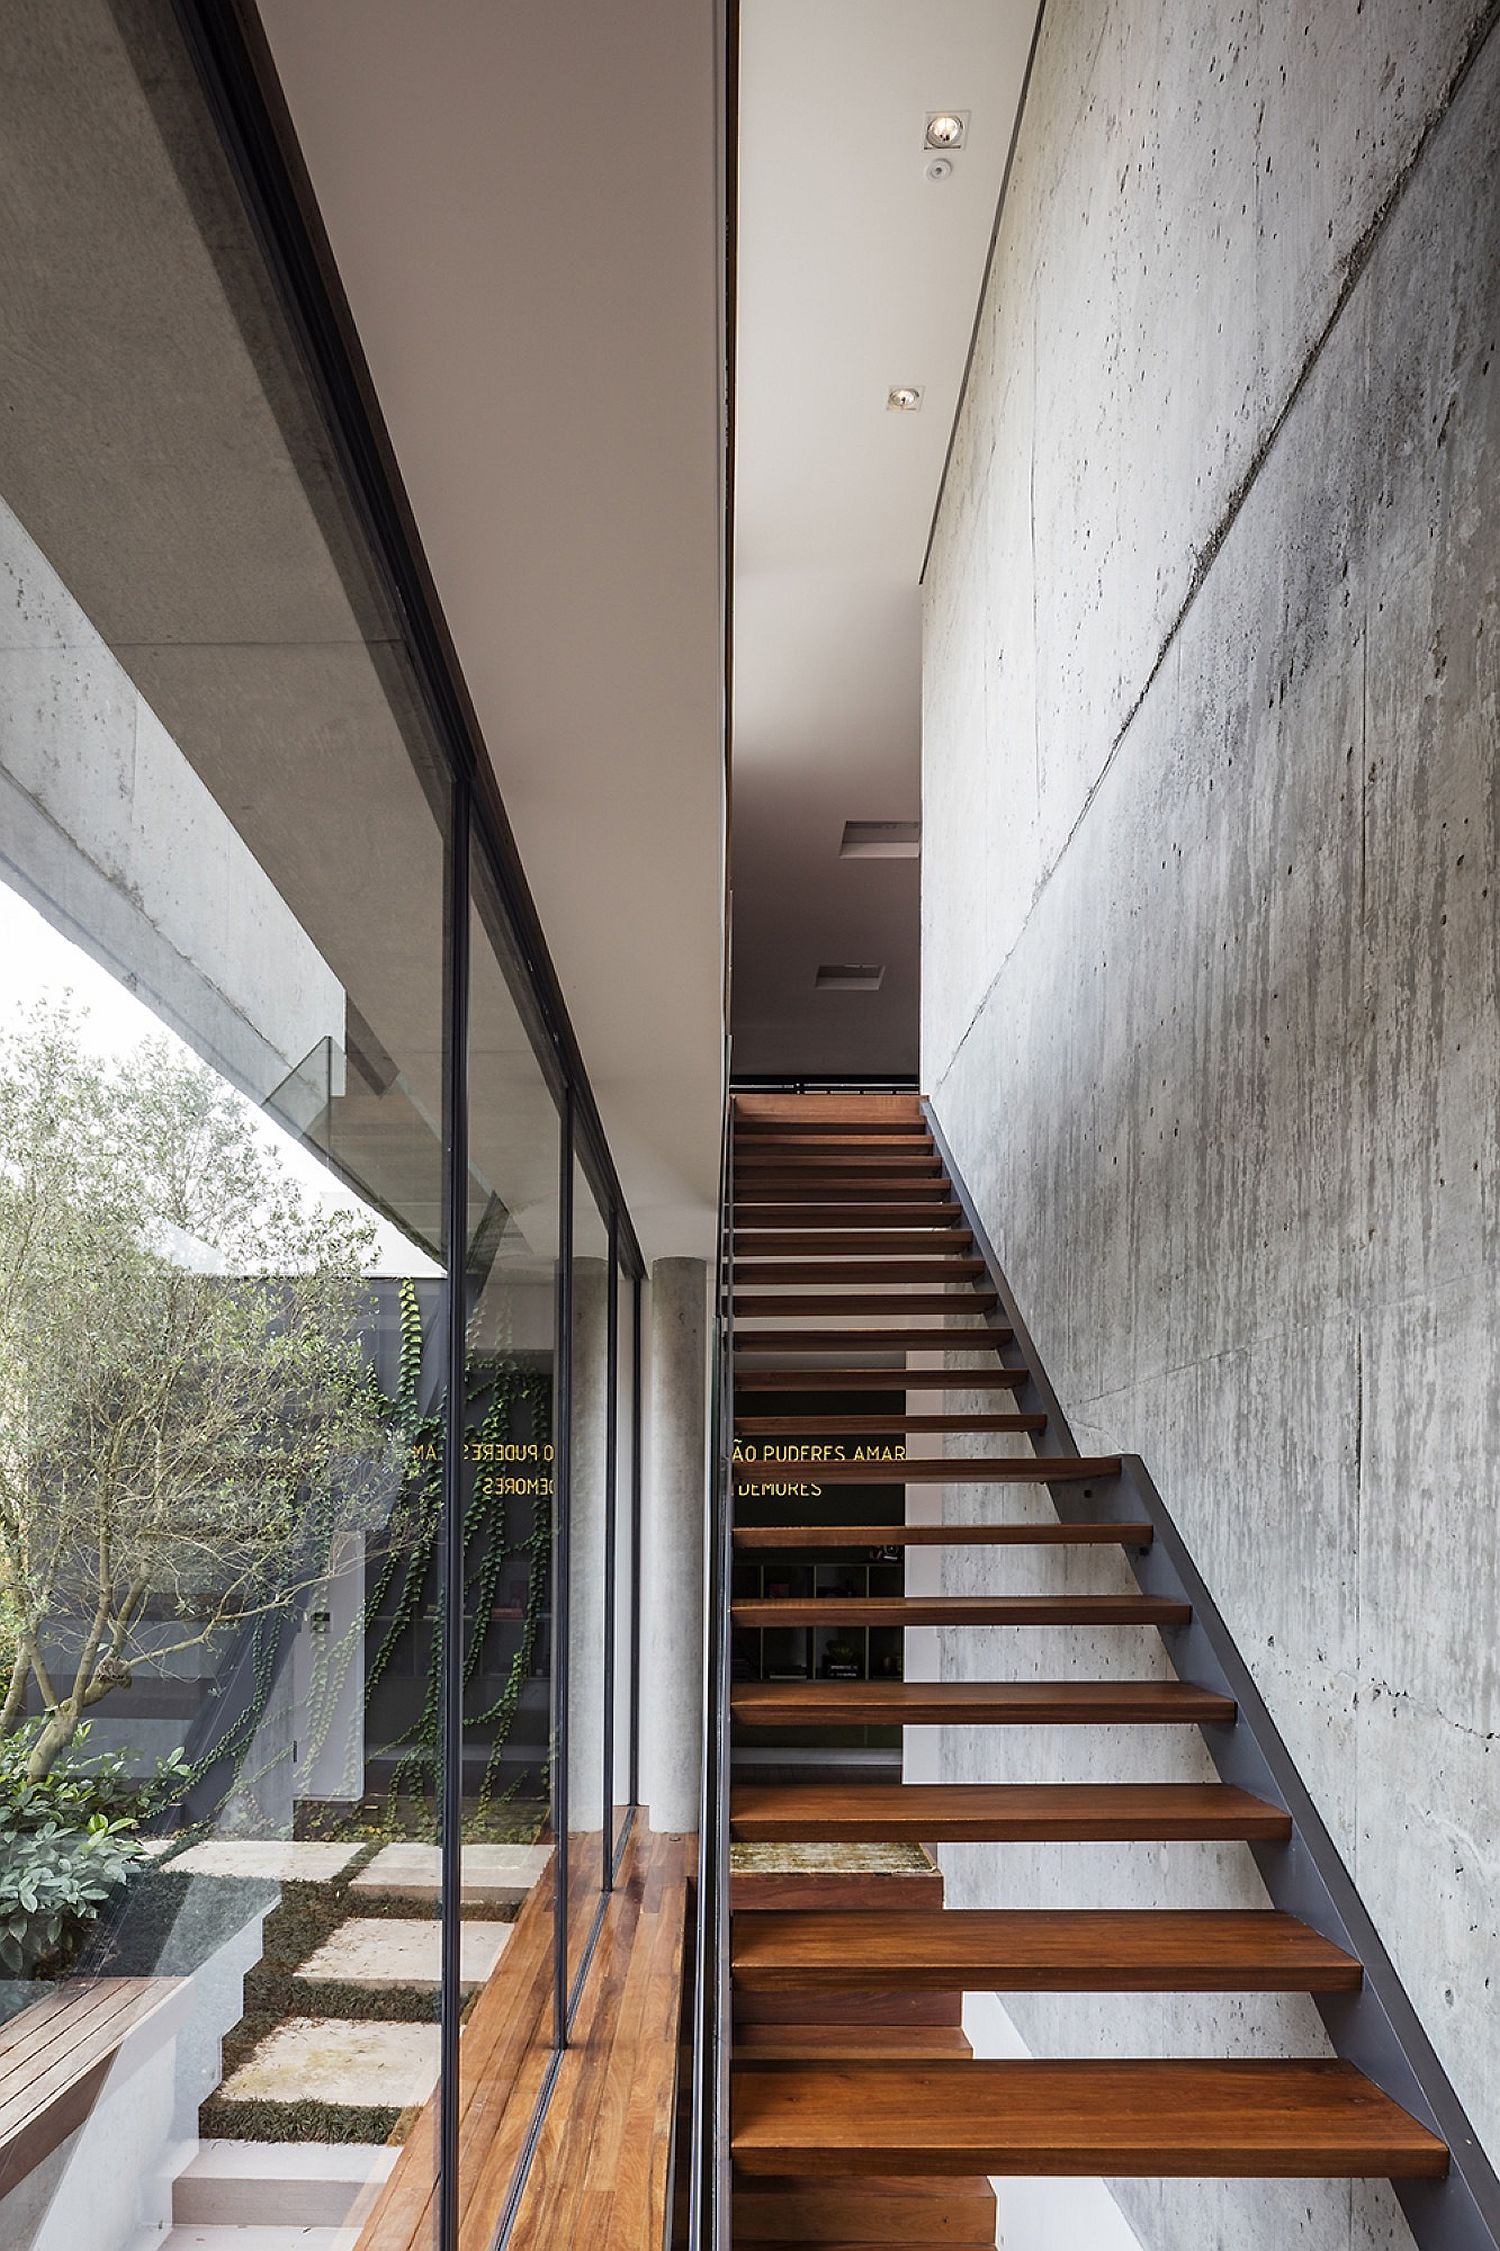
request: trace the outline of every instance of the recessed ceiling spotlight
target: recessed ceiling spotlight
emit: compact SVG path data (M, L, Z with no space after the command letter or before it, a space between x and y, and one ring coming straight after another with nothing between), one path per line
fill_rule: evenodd
M844 825L839 856L844 859L867 858L918 858L921 850L921 823L913 821L868 821L848 820Z
M882 964L822 964L815 971L814 985L816 990L871 991L880 990L885 971Z
M890 388L887 401L887 410L893 412L913 413L920 410L923 395L921 387L904 385Z
M966 117L961 113L941 112L928 114L925 125L925 146L929 149L949 151L962 147L966 129Z

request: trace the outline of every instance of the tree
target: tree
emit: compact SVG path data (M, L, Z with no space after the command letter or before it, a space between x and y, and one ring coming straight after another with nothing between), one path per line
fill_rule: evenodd
M205 1643L242 1621L295 1602L330 1573L351 1532L380 1525L400 1503L403 1453L359 1340L370 1297L360 1278L372 1232L353 1215L323 1213L291 1180L244 1102L216 1074L155 1039L114 1065L87 1053L78 1017L66 1006L38 1008L0 1046L0 1648L6 1653L0 1735L21 1724L29 1676L47 1714L28 1763L34 1779L46 1775L91 1708L129 1687L135 1669Z

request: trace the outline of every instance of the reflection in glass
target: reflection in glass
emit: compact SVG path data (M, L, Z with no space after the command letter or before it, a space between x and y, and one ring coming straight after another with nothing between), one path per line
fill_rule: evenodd
M614 1495L611 1546L614 1562L614 1589L612 1667L612 1801L614 1844L617 1855L624 1837L630 1804L634 1794L632 1749L635 1737L636 1659L632 1624L637 1598L637 1543L639 1520L635 1502L636 1401L635 1396L635 1292L631 1278L617 1257L615 1267L616 1294Z
M610 1229L582 1163L574 1158L572 1204L568 1592L568 1855L570 1988L580 1966L605 1872L606 1809L609 1765L605 1735L607 1543L610 1472Z

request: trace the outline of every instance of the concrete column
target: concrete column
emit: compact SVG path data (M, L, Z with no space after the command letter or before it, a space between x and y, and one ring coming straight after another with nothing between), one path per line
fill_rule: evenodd
M703 1601L704 1543L708 1486L707 1468L708 1268L703 1260L671 1257L653 1265L645 1309L647 1354L641 1597L641 1793L653 1829L694 1831L698 1822L702 1734Z

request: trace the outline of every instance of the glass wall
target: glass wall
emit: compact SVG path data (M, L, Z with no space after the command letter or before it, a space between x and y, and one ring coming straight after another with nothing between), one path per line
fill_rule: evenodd
M294 2144L321 2224L359 2223L408 2143L437 2179L424 2234L450 2251L469 2174L466 2105L533 2100L582 1969L633 1790L638 1255L554 982L408 583L410 560L366 527L389 519L351 468L348 415L282 302L169 6L52 0L0 24L0 320L8 409L0 421L0 2077L20 2091L0 2115L0 2241L21 2251L124 2251L186 2216L207 2140L238 2225L255 2226L266 2144Z

